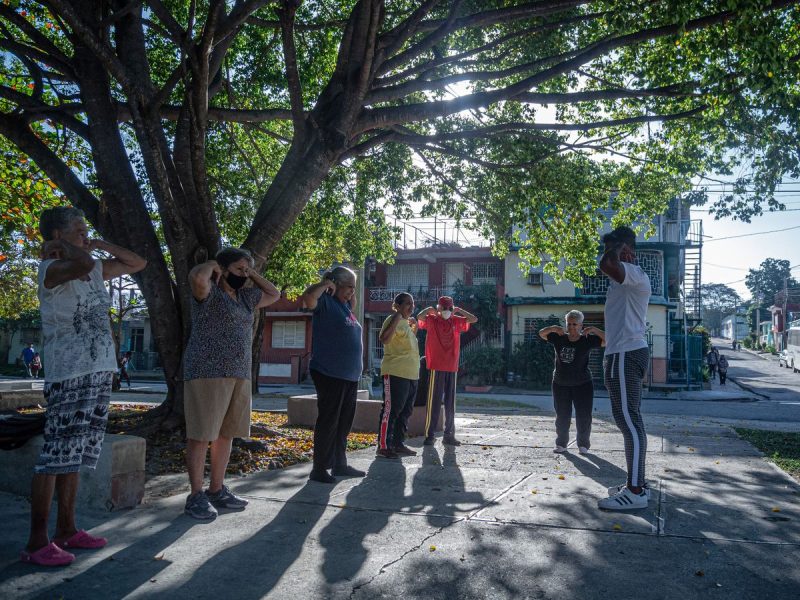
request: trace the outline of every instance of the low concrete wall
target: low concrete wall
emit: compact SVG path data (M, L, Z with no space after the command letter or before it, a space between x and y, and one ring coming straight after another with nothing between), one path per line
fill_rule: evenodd
M45 404L42 388L43 384L42 380L29 379L29 380L0 381L0 410L9 410L18 408Z
M81 468L78 496L78 503L97 509L105 509L110 510L134 507L142 501L144 495L146 442L143 438L127 435L107 434L96 469ZM34 465L39 456L44 439L40 435L33 438L20 448L9 451L0 451L0 490L26 496L30 494L31 479Z
M356 408L356 411L351 431L377 433L381 408L383 404L382 400L370 400L362 396L362 392L367 395L367 390L360 390ZM317 399L316 394L311 394L290 397L287 402L287 412L289 424L313 427L317 418ZM417 436L425 434L426 411L424 406L415 407L408 424L408 436ZM438 424L437 432L443 430L444 420L444 411L442 407Z

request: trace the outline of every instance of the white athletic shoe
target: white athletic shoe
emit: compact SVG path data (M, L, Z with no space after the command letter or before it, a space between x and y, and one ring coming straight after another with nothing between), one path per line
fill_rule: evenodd
M625 487L619 492L613 495L598 501L598 508L606 510L629 510L646 508L648 505L648 499L647 494L644 490L639 494L633 493L629 488Z
M583 446L579 447L579 452L581 455L585 455L589 454L589 449L586 447L581 447Z
M567 448L565 447L556 445L553 449L553 452L556 453L562 453L566 452Z
M608 496L612 496L627 488L627 484L624 483L619 485L607 488L607 492ZM648 501L651 497L651 490L647 482L643 485L643 489L646 494Z

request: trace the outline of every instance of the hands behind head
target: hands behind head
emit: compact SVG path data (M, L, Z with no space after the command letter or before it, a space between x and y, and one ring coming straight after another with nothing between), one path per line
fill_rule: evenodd
M54 239L43 242L41 253L41 258L46 259L59 259L62 251L68 243L61 239Z
M325 293L329 294L333 294L336 290L336 286L331 276L325 276L322 281L325 285Z

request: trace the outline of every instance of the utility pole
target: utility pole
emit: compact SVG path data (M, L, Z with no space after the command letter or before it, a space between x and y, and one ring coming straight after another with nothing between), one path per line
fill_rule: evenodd
M781 335L781 350L786 349L787 335L787 325L788 319L787 310L788 288L788 276L783 279L784 284L783 295L782 320Z
M761 335L760 326L760 314L761 294L760 289L756 289L756 337L758 346L760 347L761 340L760 339Z

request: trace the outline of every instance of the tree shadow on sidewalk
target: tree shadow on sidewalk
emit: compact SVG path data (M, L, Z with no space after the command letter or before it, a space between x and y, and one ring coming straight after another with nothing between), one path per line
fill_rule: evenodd
M196 566L193 576L173 592L177 598L203 597L228 597L232 594L237 600L260 599L269 593L278 583L302 553L309 535L327 509L331 494L335 487L309 481L286 501L281 509L269 522L259 529L255 522L251 537L220 551L205 562ZM232 588L232 578L236 579Z

